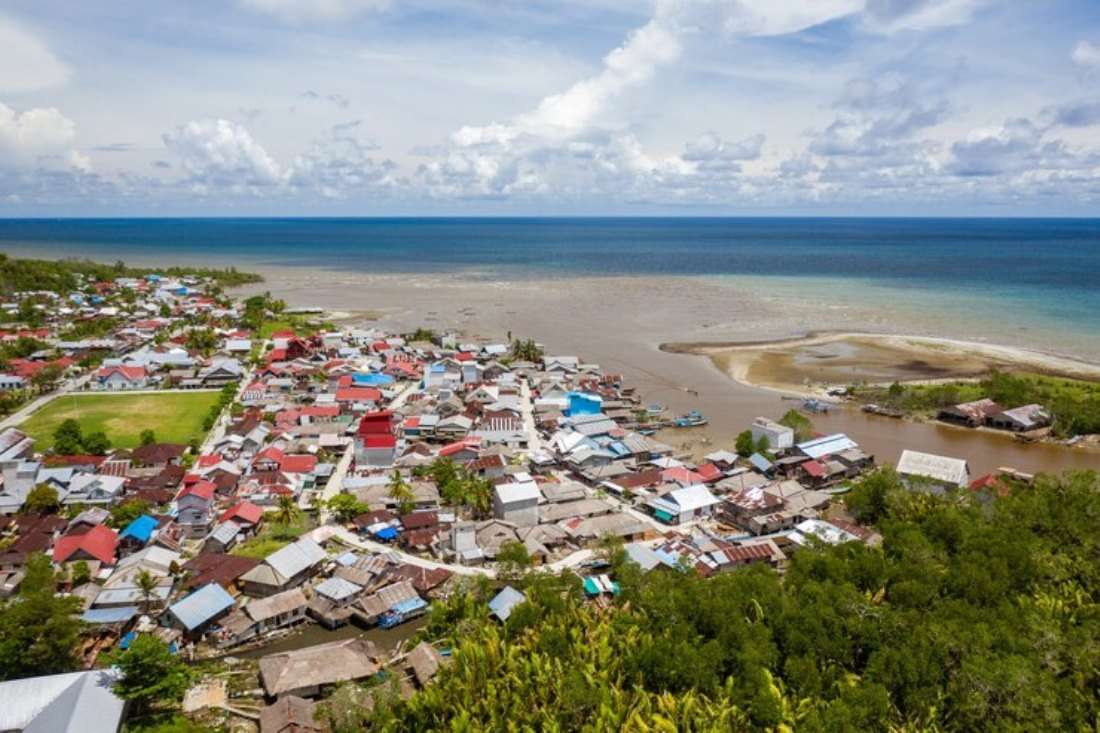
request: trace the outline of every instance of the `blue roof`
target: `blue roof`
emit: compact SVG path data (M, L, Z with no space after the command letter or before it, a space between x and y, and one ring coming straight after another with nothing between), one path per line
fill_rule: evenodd
M131 522L119 535L119 540L132 537L142 542L148 542L158 525L158 520L150 515L142 515Z
M214 618L234 605L234 598L217 583L211 583L202 587L171 606L167 609L190 631L195 629Z
M514 608L520 604L526 601L525 595L511 586L507 586L488 603L490 612L502 621L506 621L510 616Z
M125 622L131 619L137 614L139 610L137 606L124 606L126 607L113 608L91 609L85 612L81 617L84 622L91 624L109 624Z
M379 386L392 384L394 381L393 377L383 374L376 374L369 373L365 374L353 374L352 379L353 383L362 384L375 385Z
M748 458L749 462L758 470L763 473L766 473L772 470L773 464L766 459L765 457L758 453L755 453Z

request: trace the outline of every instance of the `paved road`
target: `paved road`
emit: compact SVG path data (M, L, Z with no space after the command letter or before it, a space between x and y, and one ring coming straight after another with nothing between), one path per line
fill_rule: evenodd
M521 412L525 431L528 437L528 450L529 452L543 449L543 442L540 434L536 428L533 412L533 404L529 382L525 377L520 384L521 390L520 394L521 400Z

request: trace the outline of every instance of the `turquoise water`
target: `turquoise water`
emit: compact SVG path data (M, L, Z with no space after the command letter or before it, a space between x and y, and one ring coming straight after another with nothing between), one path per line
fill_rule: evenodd
M457 219L174 219L0 220L0 249L22 255L76 255L104 261L177 261L181 264L226 263L303 267L382 273L464 274L485 279L569 278L578 276L665 275L711 278L806 301L808 329L839 308L897 310L929 322L928 331L1004 340L1023 333L1027 341L1069 353L1100 355L1100 219L489 219Z

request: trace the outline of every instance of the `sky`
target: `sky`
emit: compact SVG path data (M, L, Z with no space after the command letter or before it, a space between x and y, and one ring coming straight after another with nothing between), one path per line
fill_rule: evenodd
M314 0L80 0L6 0L0 4L0 216L770 215L1093 216L1100 212L1100 2L1093 0Z

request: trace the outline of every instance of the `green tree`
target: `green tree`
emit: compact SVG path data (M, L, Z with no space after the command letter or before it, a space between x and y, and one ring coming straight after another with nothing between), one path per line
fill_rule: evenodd
M83 449L83 434L79 423L71 418L67 418L55 429L53 447L56 454L67 455L79 454Z
M151 606L152 599L154 598L160 584L160 580L147 569L141 569L134 578L134 584L140 595L142 602L143 612L148 613Z
M110 526L119 530L124 529L137 518L150 513L152 504L149 501L141 499L131 499L113 507L109 511L109 516L106 523Z
M155 705L172 707L181 701L192 680L191 670L179 656L171 652L166 644L151 634L140 634L126 650L115 650L108 655L107 661L119 669L121 676L113 691L122 698L132 702L140 712L146 712Z
M277 501L276 510L272 514L273 521L277 524L285 526L289 526L299 519L301 512L295 499L289 496L280 496Z
M63 370L57 364L48 364L40 369L31 376L30 381L33 387L40 393L48 392L53 390L61 380L63 376Z
M892 493L903 491L904 487L900 478L892 467L884 466L876 469L858 481L846 498L847 508L862 522L868 524L877 524L888 515L888 498Z
M525 545L515 540L502 543L498 551L496 558L498 578L506 582L517 582L532 566L533 562Z
M111 441L103 431L98 431L84 436L82 444L84 450L89 454L98 456L105 455L111 448Z
M75 616L84 609L79 598L55 596L55 581L49 558L37 553L29 556L25 565L25 575L13 601L0 608L0 680L72 671L77 667L75 652L82 623Z
M59 510L61 505L57 490L48 484L39 483L27 494L21 511L34 513L42 515L51 514Z
M388 497L397 503L398 514L406 514L412 511L415 507L415 496L409 484L401 473L399 469L395 468L390 474L389 481L387 485L388 491Z
M357 516L364 513L368 510L367 506L357 500L354 495L346 493L338 493L328 500L326 503L327 508L339 522L344 523L349 522Z
M71 576L73 587L77 587L91 581L91 568L86 560L81 559L74 562L71 567Z
M754 451L754 440L751 430L745 430L738 434L735 443L735 449L738 455L742 457L749 457Z
M146 429L140 432L140 442L141 446L145 446L157 443L157 439L155 431L151 429Z
M762 455L767 455L770 450L770 443L767 435L761 435L756 444L756 452Z
M797 410L791 409L786 412L780 419L778 423L790 428L794 431L796 442L802 442L811 439L814 433L814 427L809 418Z

